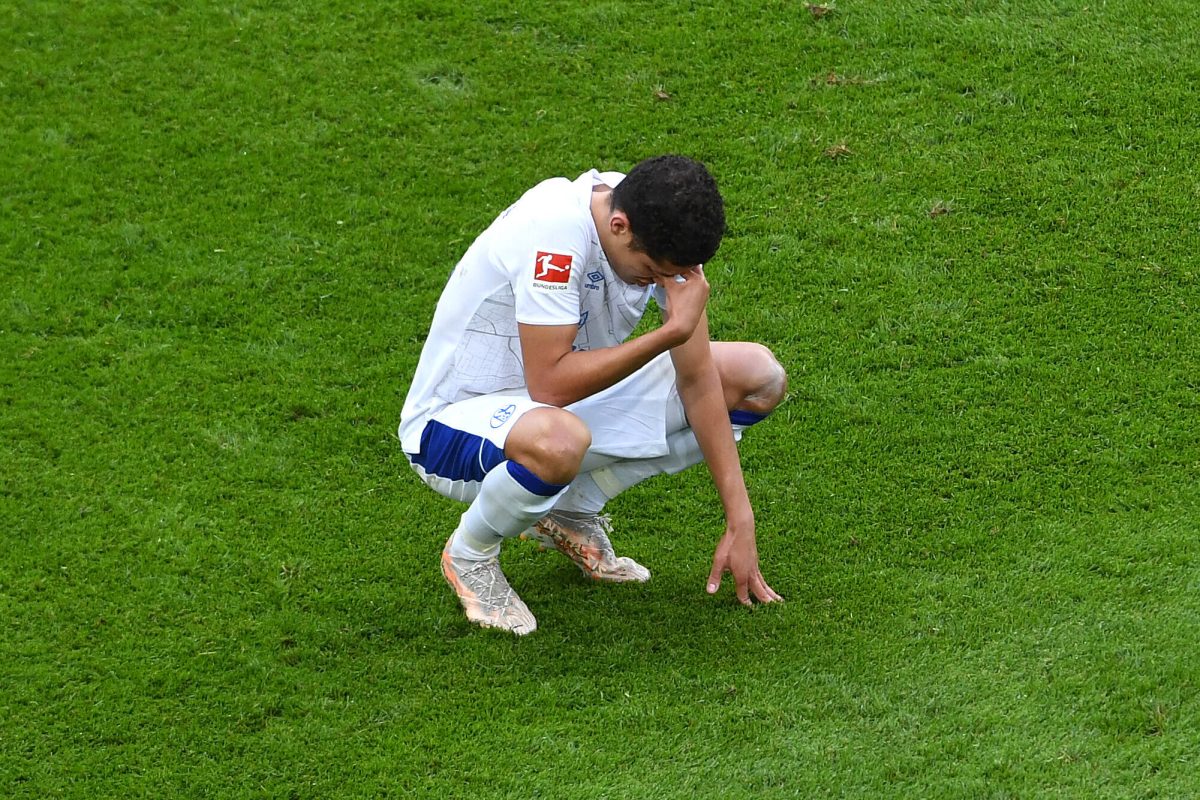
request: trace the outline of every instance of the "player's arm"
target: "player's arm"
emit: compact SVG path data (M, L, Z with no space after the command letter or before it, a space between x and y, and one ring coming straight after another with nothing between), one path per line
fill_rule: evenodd
M720 377L711 351L706 314L702 314L690 338L670 351L676 369L678 390L690 425L696 437L722 503L726 519L726 530L716 549L707 587L709 593L715 593L725 572L733 573L739 602L751 604L750 594L763 603L783 600L763 579L758 565L755 522L729 418ZM673 286L665 282L668 303L664 313L670 322Z
M572 346L578 331L578 325L546 325L518 324L526 382L531 398L536 401L562 407L609 387L636 371L660 354L686 341L692 336L707 299L708 288L702 276L679 284L675 303L679 311L658 328L613 347L587 351L573 351Z

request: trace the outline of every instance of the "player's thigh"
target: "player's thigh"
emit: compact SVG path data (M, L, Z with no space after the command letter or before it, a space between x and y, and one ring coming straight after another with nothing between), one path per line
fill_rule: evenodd
M570 411L581 418L591 432L592 442L588 458L591 465L601 455L619 458L651 458L666 452L666 436L686 423L676 388L676 374L669 353L663 353L626 378L610 387L566 407Z

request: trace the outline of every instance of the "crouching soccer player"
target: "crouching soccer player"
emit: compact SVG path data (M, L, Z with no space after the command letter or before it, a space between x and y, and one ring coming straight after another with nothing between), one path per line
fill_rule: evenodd
M553 178L530 189L475 240L454 270L442 294L403 408L399 432L402 446L417 474L438 493L470 504L443 549L442 570L472 622L522 635L536 630L536 619L500 571L498 556L503 540L526 533L555 546L593 579L615 582L647 581L648 569L614 552L608 518L600 514L609 498L647 478L706 461L725 511L726 529L717 546L706 590L715 594L726 571L732 574L740 602L781 600L763 578L758 565L755 524L735 443L744 428L766 417L786 394L786 374L769 350L757 344L710 342L705 308L710 290L701 266L715 254L725 229L723 200L704 165L679 155L643 160L627 175L592 170L576 179ZM663 312L662 326L630 339L652 295Z

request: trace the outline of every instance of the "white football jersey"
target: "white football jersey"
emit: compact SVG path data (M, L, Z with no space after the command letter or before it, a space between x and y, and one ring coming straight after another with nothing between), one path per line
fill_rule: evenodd
M405 452L419 451L421 429L427 419L445 406L477 395L526 390L517 324L578 326L574 349L589 350L614 346L625 340L638 324L655 289L625 283L615 276L600 245L590 206L594 185L616 186L624 176L620 173L591 171L572 181L566 178L549 179L532 188L498 217L473 243L455 268L441 296L404 405L399 433Z

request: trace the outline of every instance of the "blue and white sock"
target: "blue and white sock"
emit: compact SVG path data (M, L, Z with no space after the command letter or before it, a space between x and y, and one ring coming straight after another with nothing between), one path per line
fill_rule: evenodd
M487 474L481 484L477 497L463 514L449 544L450 555L456 558L479 560L494 557L498 552L503 539L519 534L547 513L566 487L562 485L546 483L518 462L509 460L501 463Z
M667 436L668 453L657 458L617 461L578 476L554 507L558 511L598 514L610 500L627 489L651 477L661 474L675 474L701 462L703 458L698 442L691 428L684 428ZM729 413L735 436L740 441L742 432L750 426L766 418L766 415L736 409Z

